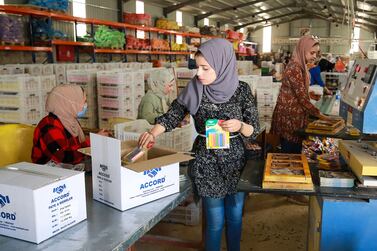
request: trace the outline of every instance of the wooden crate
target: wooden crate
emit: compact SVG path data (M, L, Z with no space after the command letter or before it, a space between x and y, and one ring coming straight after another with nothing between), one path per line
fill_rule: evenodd
M263 188L276 189L303 190L313 190L313 185L309 167L307 160L304 154L287 154L269 153L266 161L264 175L262 184Z

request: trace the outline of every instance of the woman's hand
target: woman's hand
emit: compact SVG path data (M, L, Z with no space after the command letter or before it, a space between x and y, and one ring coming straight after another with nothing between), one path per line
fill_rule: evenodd
M147 131L140 135L138 142L138 145L144 148L151 148L153 145L155 141L155 137L151 132Z
M339 120L339 118L337 117L329 116L322 114L320 114L318 118L322 120L330 121Z
M102 136L108 136L106 137L111 136L111 132L105 129L102 129L96 133Z
M223 121L220 125L224 131L233 132L239 132L242 127L242 122L239 120L235 119L231 119L229 120Z

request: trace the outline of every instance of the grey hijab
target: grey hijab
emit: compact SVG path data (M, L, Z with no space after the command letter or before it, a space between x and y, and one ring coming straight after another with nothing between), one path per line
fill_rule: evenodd
M232 44L227 40L218 38L214 38L202 44L198 49L202 54L211 67L215 70L217 76L215 81L209 85L204 85L198 80L197 76L191 79L191 80L187 86L178 97L177 100L180 104L185 105L189 111L193 116L198 111L201 101L203 92L210 101L216 104L225 103L232 97L239 84L237 72L237 64L235 55Z

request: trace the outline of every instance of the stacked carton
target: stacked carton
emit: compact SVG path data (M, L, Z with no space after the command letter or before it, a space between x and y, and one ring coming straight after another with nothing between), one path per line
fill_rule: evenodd
M97 73L98 93L99 124L101 128L108 128L109 126L108 122L110 118L121 117L131 119L136 119L137 115L137 110L142 97L144 96L144 71L127 70L123 69L122 71L103 71Z
M40 81L39 77L36 77L25 74L21 74L17 75L0 75L0 122L12 123L16 123L37 124L41 116L40 106L41 100L39 91Z

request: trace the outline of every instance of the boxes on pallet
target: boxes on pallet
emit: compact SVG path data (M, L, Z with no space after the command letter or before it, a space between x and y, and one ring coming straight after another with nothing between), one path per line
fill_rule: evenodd
M178 206L165 217L162 221L166 222L175 223L179 223L191 226L197 225L200 223L201 217L201 203L196 204L195 202L192 202L186 205L180 205Z
M132 82L133 84L134 76L132 70L128 70L130 71L121 72L113 71L102 71L97 73L97 83L99 84L118 85L131 85Z
M25 66L25 73L27 73L33 76L39 76L43 75L42 72L42 64L29 64Z
M274 108L272 105L266 105L264 106L258 106L258 115L261 117L268 117L272 118L272 116Z
M176 73L177 77L177 78L184 79L190 79L194 77L196 75L197 71L198 70L185 68L181 67L179 67L174 69Z
M253 73L253 62L251 61L237 61L237 65L238 75L252 75Z
M144 82L138 82L140 83L135 83L134 88L134 96L144 96L145 94L145 86Z
M119 69L120 67L119 68L119 63L108 63L104 64L104 70L108 70Z
M65 64L67 72L69 70L76 70L78 66L76 66L78 65L73 63L71 64Z
M37 92L39 89L39 85L40 79L39 77L31 76L27 74L20 74L18 75L1 75L0 78L0 92L17 92L24 91Z
M42 70L42 75L53 75L54 73L54 68L52 64L43 64L41 68Z
M149 62L145 62L143 63L142 64L141 69L149 69L153 68L153 63Z
M122 85L109 85L99 84L98 87L98 96L104 96L115 97L126 96L130 97L133 96L133 89L131 85L132 84Z
M178 87L186 87L190 80L188 79L178 79L176 80L177 86Z
M23 162L10 165L1 169L0 181L1 201L1 211L2 223L0 226L0 234L19 239L25 240L30 242L39 243L73 226L86 219L86 199L84 173L61 168L45 166Z
M66 68L65 64L54 64L54 72L56 79L56 84L65 84L66 82Z
M7 75L20 74L24 74L25 72L25 67L22 65L3 65L1 66L0 67L0 75Z
M240 81L242 81L248 84L250 88L253 95L256 96L257 82L259 78L259 76L249 75L242 75L238 76Z
M7 109L0 108L0 122L11 123L18 123L33 124L37 124L39 121L41 117L41 112L37 109L32 109L24 107L17 107L19 108L15 108L9 109L11 108L5 108Z
M116 117L122 117L130 119L136 119L137 115L137 112L135 111L133 106L129 106L131 107L124 107L120 109L116 109L110 108L99 107L99 119L108 119Z
M175 129L170 132L166 132L157 137L156 141L156 145L167 147L173 149L177 151L190 151L192 147L193 142L192 131L192 124L188 124L188 125ZM143 133L148 130L152 127L146 120L139 119L134 121L117 124L114 127L115 137L121 140L138 140L139 136Z
M111 108L115 109L122 110L132 109L134 105L134 98L129 96L120 97L113 97L99 96L98 99L98 106L102 108Z
M50 92L56 85L56 79L54 75L45 75L40 77L40 90L47 92Z
M77 65L77 70L87 70L88 68L88 64L84 63L80 63L78 64Z
M5 108L13 108L26 107L32 109L39 109L39 106L41 102L41 98L38 92L26 92L10 93L0 92L0 107Z
M90 134L91 145L93 184L93 198L96 200L122 211L138 206L163 197L179 192L179 162L186 161L192 158L192 157L170 150L154 147L145 154L146 159L128 165L122 164L121 154L129 152L138 145L136 141L128 141L122 142L119 140L95 134Z

